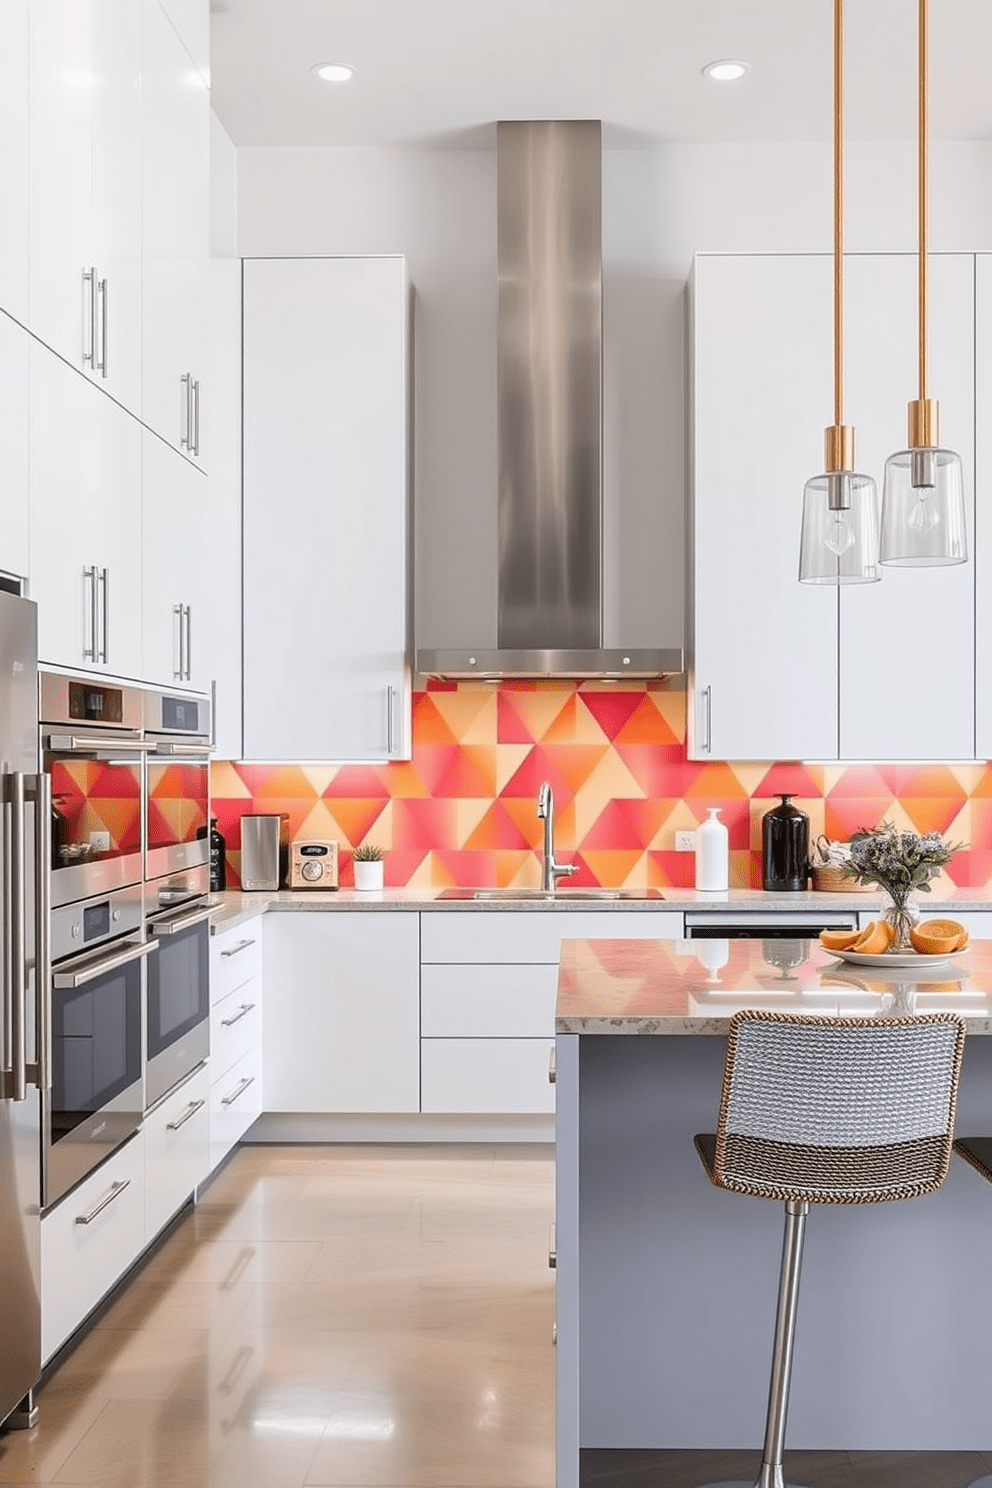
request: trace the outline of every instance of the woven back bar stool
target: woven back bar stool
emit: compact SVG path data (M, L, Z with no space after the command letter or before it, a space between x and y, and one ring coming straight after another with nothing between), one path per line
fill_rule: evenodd
M992 1138L958 1138L954 1143L954 1151L974 1167L982 1177L992 1184ZM970 1483L969 1488L992 1488L992 1473Z
M697 1135L693 1140L712 1183L729 1191L785 1202L785 1226L762 1465L754 1488L784 1488L783 1453L805 1223L810 1204L869 1204L923 1196L940 1188L948 1171L965 1032L964 1020L947 1013L888 1019L824 1018L748 1010L731 1019L716 1133ZM751 1485L722 1483L708 1488L747 1488Z

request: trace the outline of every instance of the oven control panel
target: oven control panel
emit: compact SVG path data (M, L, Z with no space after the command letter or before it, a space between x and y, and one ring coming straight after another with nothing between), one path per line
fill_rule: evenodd
M313 889L338 889L338 845L336 841L296 841L291 844L288 877L288 886L292 889L308 888Z

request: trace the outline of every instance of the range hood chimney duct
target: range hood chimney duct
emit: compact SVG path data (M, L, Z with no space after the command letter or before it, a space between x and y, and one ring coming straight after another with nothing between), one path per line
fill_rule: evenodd
M417 670L447 676L652 676L683 669L681 650L603 650L602 643L602 322L601 122L597 121L498 122L497 129L497 268L498 592L497 649L420 651Z

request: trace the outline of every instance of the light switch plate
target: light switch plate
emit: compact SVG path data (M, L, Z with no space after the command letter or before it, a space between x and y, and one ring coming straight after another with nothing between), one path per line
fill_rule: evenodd
M89 845L94 851L101 852L108 852L110 849L110 832L103 830L94 830L89 833Z
M696 835L694 830L678 830L675 835L676 843L675 841L676 851L683 852L693 852L695 849L695 841Z

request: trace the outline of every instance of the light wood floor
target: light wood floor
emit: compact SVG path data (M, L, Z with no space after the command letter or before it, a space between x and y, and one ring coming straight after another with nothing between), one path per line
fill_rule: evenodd
M554 1488L553 1274L546 1265L553 1196L553 1156L550 1147L339 1147L249 1147L240 1150L120 1296L41 1387L39 1425L30 1432L0 1434L0 1486L53 1485L117 1488ZM787 1453L789 1480L833 1488L960 1488L992 1467L992 1454ZM583 1452L582 1488L680 1488L755 1473L759 1453L604 1452Z

